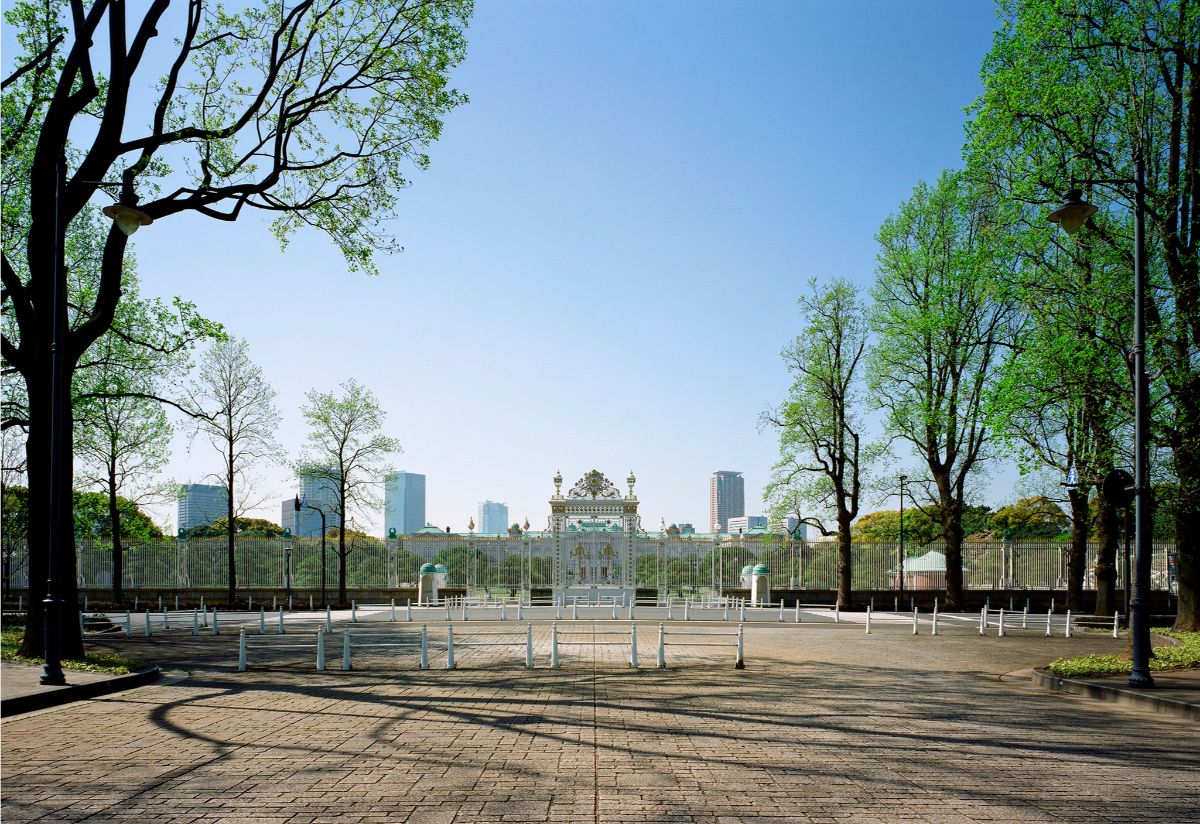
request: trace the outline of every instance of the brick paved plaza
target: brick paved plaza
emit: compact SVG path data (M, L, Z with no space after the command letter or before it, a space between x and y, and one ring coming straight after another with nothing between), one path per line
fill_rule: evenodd
M420 672L412 656L355 655L355 672L340 672L340 644L330 647L330 672L315 673L307 652L237 673L235 635L195 638L183 633L112 642L112 646L193 673L182 680L3 721L3 816L6 821L87 822L471 822L494 821L858 822L1195 821L1200 817L1200 742L1195 725L1033 689L1007 674L1067 654L1118 649L1128 643L1093 632L1072 639L1020 636L980 638L965 626L913 637L903 625L878 625L868 637L860 624L748 627L745 670L734 670L731 651L705 648L670 657L667 671L653 670L654 634L645 626L641 671L627 668L627 647L567 649L560 670L546 668L547 625L535 625L538 669L525 670L512 650L460 652L458 671L446 672L444 655ZM612 625L597 621L574 625L603 631Z

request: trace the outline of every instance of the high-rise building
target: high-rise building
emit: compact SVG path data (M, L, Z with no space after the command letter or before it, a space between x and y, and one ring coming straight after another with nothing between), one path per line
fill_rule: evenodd
M791 536L795 540L807 540L807 524L801 523L796 515L787 515L773 523L770 527L771 533L783 535L786 534Z
M177 524L179 530L187 530L210 524L218 518L228 516L228 493L226 488L220 485L184 484L180 489L177 501Z
M322 524L321 514L310 507L318 507L325 515L325 530L341 526L341 519L338 513L339 499L337 484L333 479L326 477L302 476L300 493L301 509L297 513L294 508L294 501L283 501L281 515L281 526L285 528L293 527L293 534L299 537L320 537ZM288 509L291 505L291 521L288 520Z
M488 500L478 504L478 532L485 534L501 534L505 532L509 525L508 519L509 511L506 504Z
M691 523L679 523L678 525L681 535L694 535L696 531L694 525Z
M426 476L412 472L400 471L390 473L385 480L385 517L384 530L386 536L392 528L399 535L416 533L426 525Z
M710 476L710 531L714 533L727 533L728 518L743 516L745 512L744 493L744 479L741 472L731 471L717 471Z
M729 534L734 535L741 533L747 533L751 530L760 527L765 529L767 525L767 517L754 515L748 516L742 515L728 518L726 524L726 530Z

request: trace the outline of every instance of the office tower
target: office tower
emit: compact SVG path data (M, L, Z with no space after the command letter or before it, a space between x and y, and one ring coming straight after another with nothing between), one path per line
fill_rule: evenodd
M728 518L726 524L726 530L729 534L734 535L741 533L747 533L751 530L758 527L766 528L767 522L767 518L764 516L741 516Z
M795 540L807 540L807 525L800 522L796 515L787 515L772 524L770 530L773 534L790 535Z
M340 526L338 483L329 477L302 476L300 497L301 507L300 512L295 512L293 503L293 510L295 527L292 533L298 537L321 537L322 520L320 513L311 507L315 507L325 514L325 530Z
M679 523L678 525L681 535L694 535L696 531L694 525L691 523Z
M731 471L717 471L710 476L710 531L714 533L727 533L728 518L743 516L745 512L744 495L744 480L741 472Z
M287 530L291 531L293 535L296 534L296 520L297 514L294 508L294 498L287 498L281 502L281 510L280 527Z
M500 534L505 532L509 525L508 519L509 513L507 505L489 500L480 503L478 507L477 530L484 534Z
M384 534L388 534L394 528L397 535L416 533L426 525L426 476L412 472L400 471L388 474L385 483L385 513Z
M187 530L211 524L215 519L228 516L228 494L225 486L198 484L183 484L180 489L177 501L177 524L179 530Z

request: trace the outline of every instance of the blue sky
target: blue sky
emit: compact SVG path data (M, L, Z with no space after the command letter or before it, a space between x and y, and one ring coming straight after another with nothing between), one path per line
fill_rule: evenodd
M665 520L706 524L708 474L719 468L746 472L748 510L755 514L776 451L775 438L758 430L759 414L784 396L790 381L777 354L801 325L795 301L809 277L844 276L867 287L874 276L875 231L915 185L960 161L965 107L979 92L978 69L994 28L993 6L984 0L879 2L481 2L468 32L469 54L453 80L472 100L448 117L427 172L415 172L392 230L406 251L382 260L380 277L347 272L338 253L318 234L299 234L284 254L253 215L230 225L192 216L166 219L135 237L144 292L185 296L248 343L279 393L285 458L295 458L305 435L298 407L309 388L329 389L351 376L375 391L387 413L387 430L405 445L394 466L428 475L428 520L462 530L484 498L508 502L512 519L544 524L556 469L571 482L593 467L616 479L635 469L646 528ZM218 453L181 435L168 474L179 481L200 481L220 467ZM267 501L258 514L277 520L280 499L294 493L290 471L263 466L257 494ZM1013 496L1008 482L980 497L993 504Z

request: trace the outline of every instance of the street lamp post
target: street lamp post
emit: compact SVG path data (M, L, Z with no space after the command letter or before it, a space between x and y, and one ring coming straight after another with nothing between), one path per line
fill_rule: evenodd
M1108 184L1134 184L1135 245L1134 256L1134 330L1133 353L1135 409L1134 446L1135 459L1133 487L1135 520L1134 551L1135 580L1132 598L1129 606L1132 647L1132 670L1128 684L1140 688L1154 687L1154 682L1149 670L1151 647L1149 627L1149 586L1151 557L1148 460L1149 410L1148 384L1145 368L1145 166L1141 149L1134 153L1135 175L1134 180L1122 179L1089 180L1080 182ZM1059 224L1072 236L1098 208L1082 199L1082 190L1072 188L1065 193L1063 205L1048 216L1049 221Z
M296 512L300 512L303 506L317 511L321 518L321 551L320 588L321 604L323 608L326 604L326 517L324 511L319 507L307 504L302 504L297 494L294 499L294 508Z
M905 553L904 550L904 520L903 522L904 508L906 475L899 475L900 491L899 546L898 550L899 562L899 597L902 605L905 593L904 568Z

